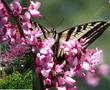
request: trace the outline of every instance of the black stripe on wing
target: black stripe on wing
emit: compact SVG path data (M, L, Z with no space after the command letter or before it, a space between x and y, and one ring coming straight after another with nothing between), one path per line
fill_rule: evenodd
M87 33L88 31L91 31L94 28L98 26L100 27L102 25L107 22L97 21L96 22L89 22L89 23L87 23L67 29L59 33L59 37L58 38L59 40L62 41L62 39L63 39L63 41L67 41L71 39L77 39L78 40L79 38L82 37L85 33ZM59 39L60 36L60 39ZM64 39L63 38L64 38Z
M100 24L96 26L85 34L77 40L80 40L82 38L86 38L87 40L88 41L84 44L84 48L86 48L92 43L99 37L100 37L105 30L110 26L110 23L106 22L101 22Z
M49 36L50 32L45 28L39 24L38 23L38 28L39 26L42 31L45 38L47 38Z
M50 34L49 30L46 29L46 28L39 24L35 22L30 21L30 22L32 26L31 30L32 28L32 30L36 30L37 27L37 30L41 30L43 34L44 37L42 38L46 39L49 35Z
M100 31L105 31L105 29L107 29L109 27L110 23L101 21L97 21L95 22L91 22L87 23L74 27L67 29L59 33L58 34L57 38L57 42L62 43L60 42L71 40L69 39L73 39L80 40L82 38L86 38L90 36L91 35L92 37L92 33L94 36L95 32L98 33Z

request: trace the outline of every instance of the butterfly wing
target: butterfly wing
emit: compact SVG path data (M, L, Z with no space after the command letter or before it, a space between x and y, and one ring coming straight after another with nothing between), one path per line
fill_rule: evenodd
M58 62L59 60L64 60L64 53L59 47L62 42L67 41L73 39L71 40L76 40L80 41L81 38L84 38L82 39L86 38L86 42L83 47L85 48L87 47L99 37L110 25L110 24L109 22L99 21L94 21L96 22L91 22L83 24L70 28L67 29L58 33L49 31L49 30L39 24L35 23L34 22L34 26L41 30L42 30L44 39L46 39L49 35L50 37L50 33L54 34L52 33L56 34L55 37L56 41L54 47L53 45L53 50L55 55L54 55Z
M110 23L108 22L101 21L97 21L95 22L91 22L76 26L65 30L59 33L58 33L57 37L57 41L56 44L57 42L55 53L56 51L56 56L61 58L64 54L64 52L60 49L59 48L60 44L64 41L67 41L72 39L73 41L74 39L80 41L81 38L84 38L82 39L86 38L86 42L83 47L86 48L87 47L99 37L110 25Z

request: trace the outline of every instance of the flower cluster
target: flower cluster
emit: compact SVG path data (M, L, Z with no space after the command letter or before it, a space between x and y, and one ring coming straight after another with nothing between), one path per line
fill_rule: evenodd
M7 51L3 54L2 55L3 61L7 62L11 62L11 60L13 60L17 58L25 56L26 53L29 53L29 50L28 52L29 48L20 44L16 44L18 45L10 45L9 50L10 51Z
M75 40L71 40L63 43L61 44L60 49L64 52L65 56L65 61L60 64L55 63L54 56L54 51L51 50L51 49L54 44L54 39L52 38L48 38L42 42L41 43L39 47L39 53L37 53L36 62L36 72L42 74L44 78L44 82L45 86L48 86L47 89L47 90L51 87L48 87L51 86L55 87L59 90L76 90L76 85L75 87L76 81L75 79L74 81L74 77L77 76L82 77L80 78L85 77L86 73L84 73L85 71L88 72L92 72L92 74L95 70L95 66L102 62L102 50L95 49L91 50L82 49L84 48L81 45L82 41L81 43Z
M44 77L48 77L51 70L54 64L53 57L53 53L51 48L54 43L54 39L52 38L48 38L41 43L39 49L38 47L39 51L37 54L36 61L36 70L39 74L41 72Z
M33 23L32 25L30 21L31 20L31 16L33 17L35 16L40 17L41 16L40 13L39 11L38 10L40 6L40 2L35 2L35 4L32 0L30 3L29 8L27 8L27 10L24 14L24 16L22 13L26 8L25 9L20 5L19 0L15 0L10 4L10 8L6 8L8 7L4 5L7 3L3 4L5 2L2 0L0 2L0 40L1 44L6 44L12 46L9 51L9 54L8 52L2 56L6 55L5 56L6 61L7 60L14 59L14 57L18 57L19 56L18 54L14 54L14 52L18 53L18 47L19 49L19 54L21 53L22 56L22 53L26 53L28 52L22 47L27 47L28 45L32 45L32 47L36 47L37 45L37 37L41 36L42 34L41 30L38 30L37 26L33 32L30 28L33 27ZM16 22L16 25L13 25L8 19L11 15ZM36 15L32 13L32 12L36 11L39 13L36 13ZM22 50L24 49L24 51Z
M87 84L93 87L94 87L98 86L100 82L102 77L108 77L110 72L110 68L109 65L103 63L99 65L96 69L96 73L88 72L87 71L86 78L85 79Z

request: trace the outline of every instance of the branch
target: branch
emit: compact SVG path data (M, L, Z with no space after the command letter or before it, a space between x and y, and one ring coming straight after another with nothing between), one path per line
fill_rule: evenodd
M33 90L45 90L44 87L43 82L43 78L41 74L40 73L36 73L36 56L35 52L32 52L32 70L33 80L32 84L33 82L33 88L32 86Z

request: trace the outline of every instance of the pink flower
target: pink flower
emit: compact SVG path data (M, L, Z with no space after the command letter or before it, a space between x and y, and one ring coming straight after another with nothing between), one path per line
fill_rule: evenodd
M1 2L0 4L0 17L3 17L8 15L4 6Z
M29 12L25 12L23 19L25 22L29 22L31 18L31 16Z
M82 62L83 60L82 64L82 68L86 70L95 71L93 69L98 65L102 63L103 61L103 59L102 50L95 49L93 50L87 50L86 55L83 59Z
M100 78L99 77L95 75L95 73L88 72L86 78L86 80L87 84L92 86L95 87L99 84Z
M19 44L17 45L13 46L15 45L11 46L10 45L10 50L3 54L2 57L3 55L3 60L6 61L11 61L15 59L23 56L27 53L28 53L28 50L29 48L23 45Z
M22 11L22 7L18 1L16 0L11 4L10 3L10 7L12 11L14 16L16 16L20 15Z
M36 71L39 72L39 68L41 68L41 71L40 71L44 77L48 77L48 76L50 72L53 67L54 63L53 58L53 50L52 52L51 48L54 43L54 39L52 38L47 38L47 39L43 41L41 45L39 46L39 50L40 48L38 55L37 53L36 62Z
M62 86L66 84L64 83L66 83L64 78L60 76L58 78L58 86Z
M57 87L56 86L57 90L67 90L65 86L61 86L63 87Z
M45 69L41 70L42 75L46 78L49 77L49 72L50 74L51 69Z
M46 40L45 38L43 45L42 43L42 48L45 48L50 47L48 48L52 47L55 42L56 41L52 38L47 38Z
M31 34L30 27L31 29L31 24L28 22L23 22L23 25L22 26L23 30L26 35L30 35Z
M5 24L6 34L5 32L6 36L7 36L11 38L11 37L15 35L16 31L16 29L15 28L10 25L12 24Z
M70 41L65 42L62 44L60 48L66 53L66 59L69 62L69 64L71 64L71 65L75 65L75 66L78 65L78 63L80 60L78 60L78 57L81 57L81 53L82 53L82 48L80 44L78 41L75 41L75 40L70 40ZM77 57L77 56L79 56Z
M66 89L69 90L77 90L77 87L75 86L71 88Z
M39 11L38 10L41 4L40 2L36 1L35 4L32 0L31 3L28 9L28 10L33 17L38 17L36 18L41 17L41 15Z
M52 81L51 79L47 78L44 80L45 85L51 85Z
M56 73L60 74L61 73L63 72L61 65L56 65L55 68Z
M66 54L72 53L73 55L77 54L79 49L81 49L81 46L79 42L74 40L69 40L69 41L62 43L61 47L59 48L63 49Z
M66 84L70 85L71 86L75 85L76 81L71 77L66 76L64 77L65 79Z
M2 25L3 24L6 24L8 20L8 16L4 16L1 20Z
M110 70L110 69L109 65L105 64L101 64L98 68L98 74L100 74L102 76L107 76L109 74Z
M83 68L86 70L90 70L91 68L89 63L87 62L83 62L82 67Z
M102 50L100 50L96 49L96 52L92 55L91 56L90 60L92 67L97 66L97 65L102 63L103 61L103 54Z

